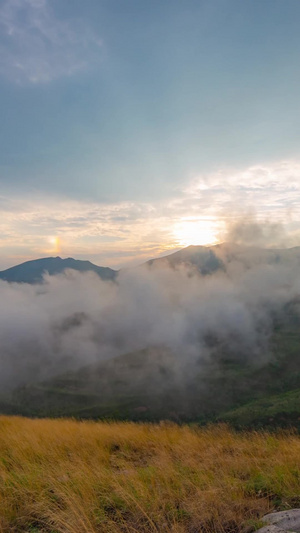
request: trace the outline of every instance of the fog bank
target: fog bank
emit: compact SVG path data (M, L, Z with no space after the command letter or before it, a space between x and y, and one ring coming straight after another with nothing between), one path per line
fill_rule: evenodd
M185 267L173 269L164 265L154 268L143 267L119 273L118 283L101 281L94 273L83 274L71 271L55 276L46 275L43 284L33 285L0 282L0 384L2 389L37 380L42 380L59 373L124 353L150 347L165 346L175 354L180 367L186 371L198 360L210 358L214 343L227 348L239 357L246 357L256 364L269 356L268 342L272 329L274 316L282 310L286 304L298 296L300 289L300 270L293 264L254 264L250 268L232 263L227 272L219 272L206 276L200 276L198 272Z

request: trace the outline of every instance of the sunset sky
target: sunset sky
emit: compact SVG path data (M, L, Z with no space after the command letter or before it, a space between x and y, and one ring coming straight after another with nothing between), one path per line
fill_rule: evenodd
M54 255L91 260L97 264L116 268L137 263L187 245L213 243L226 238L226 227L235 221L249 219L282 226L278 234L287 246L300 244L300 0L54 0L0 0L0 89L1 93L0 192L0 270L32 258ZM270 245L283 245L275 240Z

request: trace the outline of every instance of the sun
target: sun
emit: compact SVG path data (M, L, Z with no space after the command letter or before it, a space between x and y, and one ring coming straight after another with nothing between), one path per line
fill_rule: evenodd
M218 242L217 233L216 220L198 219L190 217L189 218L185 218L180 221L175 225L173 233L178 245L182 246L197 245L204 245L215 244Z

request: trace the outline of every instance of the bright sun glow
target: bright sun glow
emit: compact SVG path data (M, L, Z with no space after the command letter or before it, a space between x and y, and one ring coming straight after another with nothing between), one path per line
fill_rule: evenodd
M202 220L190 218L186 218L179 222L175 225L174 232L174 236L180 246L197 245L202 245L215 244L218 242L217 235L217 230L215 221L207 220Z

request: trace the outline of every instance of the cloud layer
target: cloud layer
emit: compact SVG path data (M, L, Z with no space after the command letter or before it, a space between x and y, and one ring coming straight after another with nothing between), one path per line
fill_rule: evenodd
M2 260L0 270L26 260L48 255L74 256L80 259L89 259L100 265L119 268L133 262L137 264L156 256L192 244L205 244L210 241L204 239L211 236L215 240L230 240L235 242L277 247L295 246L300 244L300 164L292 161L257 167L251 167L242 171L226 171L195 177L188 185L174 191L170 199L153 202L132 202L102 203L77 201L66 198L37 196L19 197L14 194L0 197L0 245ZM59 253L53 245L57 236L62 244Z

